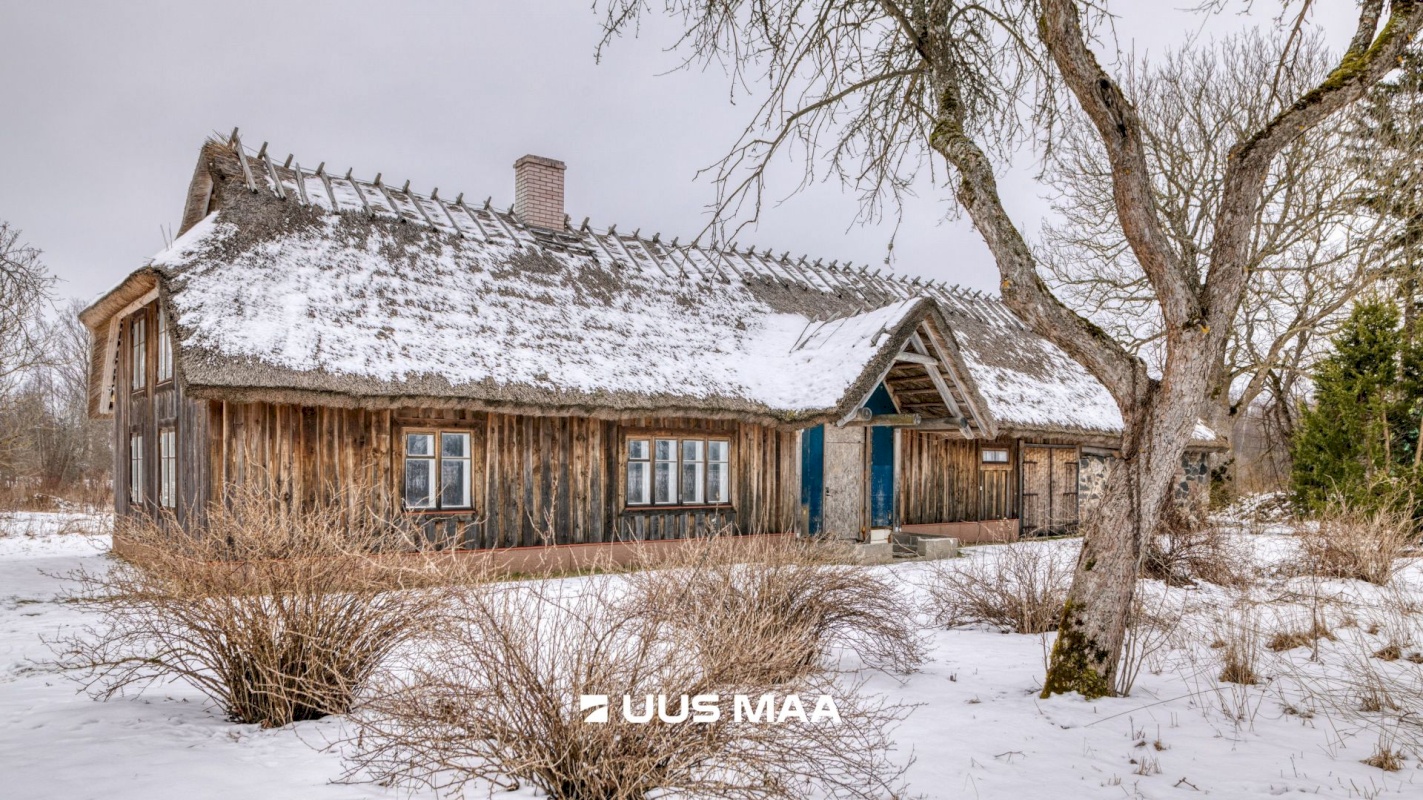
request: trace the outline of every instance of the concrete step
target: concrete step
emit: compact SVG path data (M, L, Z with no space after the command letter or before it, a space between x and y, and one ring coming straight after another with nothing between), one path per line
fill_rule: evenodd
M912 556L932 560L954 558L958 556L959 542L957 538L940 535L899 532L892 537L896 555Z

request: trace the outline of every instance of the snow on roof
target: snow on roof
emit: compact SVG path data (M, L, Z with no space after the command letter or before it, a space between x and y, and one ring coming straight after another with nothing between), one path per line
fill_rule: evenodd
M1060 348L1030 331L998 301L983 299L961 303L945 297L946 313L968 367L1000 427L1030 430L1053 429L1084 431L1121 431L1123 422L1117 405L1106 388L1081 365Z
M470 240L407 227L381 226L362 216L320 214L259 229L249 209L231 208L207 216L150 264L168 278L168 307L181 341L180 356L185 381L201 386L292 388L374 396L470 397L491 401L628 408L704 408L792 419L829 412L868 393L872 385L861 386L877 360L892 358L891 335L930 303L907 297L820 323L757 296L742 284L671 279L653 264L612 262L569 249L525 247L514 241Z
M1121 430L1120 414L1106 389L1063 350L1033 333L994 297L932 281L730 247L719 249L584 227L553 232L523 225L514 214L393 187L274 163L233 143L208 142L202 156L218 176L216 211L197 222L150 264L162 277L179 342L179 367L188 384L205 389L284 390L361 398L443 398L571 410L708 411L748 414L789 421L846 412L866 394L923 315L938 314L957 345L966 375L996 430L1111 434Z

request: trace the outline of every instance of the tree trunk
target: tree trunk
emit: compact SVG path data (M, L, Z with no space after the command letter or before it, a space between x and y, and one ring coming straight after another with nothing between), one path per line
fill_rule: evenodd
M1151 386L1140 404L1125 413L1122 456L1110 472L1099 507L1084 523L1085 537L1059 628L1042 694L1044 698L1058 693L1077 692L1089 699L1113 694L1130 611L1146 544L1154 535L1167 504L1172 502L1182 457L1198 417L1200 388L1204 384L1205 358L1192 358L1184 379Z

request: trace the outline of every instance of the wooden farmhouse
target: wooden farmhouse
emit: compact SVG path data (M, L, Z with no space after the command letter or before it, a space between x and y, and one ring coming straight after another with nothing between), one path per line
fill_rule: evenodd
M563 208L564 164L534 155L518 159L512 209L305 166L245 149L236 135L201 148L176 241L81 313L93 335L91 413L114 418L116 514L173 513L183 525L201 527L204 508L231 486L259 480L289 502L317 503L341 485L371 486L377 503L446 545L480 549L678 539L713 531L810 534L882 542L892 532L980 540L1072 531L1087 510L1118 443L1121 419L1106 389L1063 351L1032 333L994 297L922 279L738 247L718 249L620 230L570 225ZM1200 482L1213 435L1201 428L1183 467L1183 487Z

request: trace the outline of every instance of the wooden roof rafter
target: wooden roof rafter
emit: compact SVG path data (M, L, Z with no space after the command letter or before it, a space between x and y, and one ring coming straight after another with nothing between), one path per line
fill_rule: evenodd
M917 322L899 342L898 347L872 386L870 392L882 384L901 413L916 417L912 424L897 420L896 426L914 429L955 429L966 439L992 437L988 425L976 414L969 395L957 378L958 366L949 359L957 357L957 352L932 346L933 334L932 321L939 315L932 311ZM865 406L869 400L869 393L837 424L841 426L855 424L874 424L872 418L866 423Z

